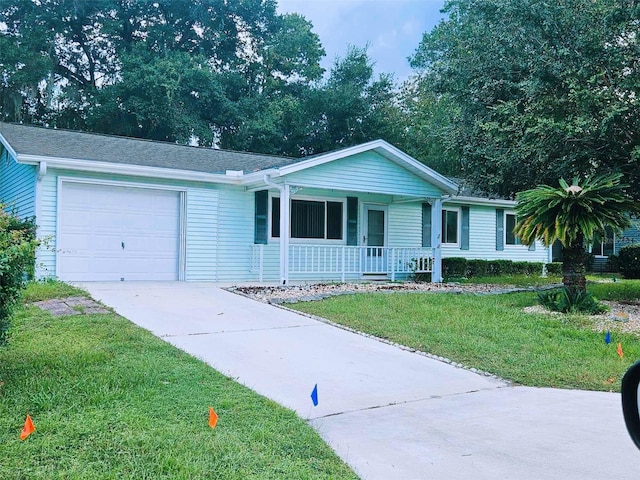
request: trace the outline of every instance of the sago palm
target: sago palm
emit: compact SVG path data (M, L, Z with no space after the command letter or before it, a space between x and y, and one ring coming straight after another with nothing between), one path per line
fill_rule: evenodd
M570 186L564 179L559 180L560 188L544 185L518 193L516 210L518 221L515 232L523 243L530 245L537 239L541 240L545 246L549 247L558 239L564 248L562 272L564 285L571 293L586 292L585 265L585 240L590 241L597 235L604 235L606 226L618 233L631 225L630 215L638 211L638 203L633 201L625 192L626 185L620 183L622 174L615 174L604 176L588 177L580 183L575 178Z

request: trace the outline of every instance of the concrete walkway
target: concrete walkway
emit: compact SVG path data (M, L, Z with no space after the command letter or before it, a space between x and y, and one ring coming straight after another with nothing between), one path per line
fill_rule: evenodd
M81 285L95 298L114 308L118 313L265 396L293 410L308 421L347 463L364 479L586 479L636 479L640 477L640 453L628 438L622 418L619 394L518 387L397 348L302 316L224 291L211 284L165 283L89 283ZM314 408L309 395L317 382L320 404Z

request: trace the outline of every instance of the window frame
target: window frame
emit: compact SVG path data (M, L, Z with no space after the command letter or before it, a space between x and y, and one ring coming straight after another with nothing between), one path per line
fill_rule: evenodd
M607 258L611 255L604 255L604 246L609 238L609 232L611 236L611 249L612 253L615 252L616 239L616 235L610 227L606 227L609 231L604 230L606 233L604 238L601 238L599 253L593 253L594 241L591 242L589 248L589 252L596 257L601 258Z
M324 244L343 245L347 244L347 197L332 197L300 196L290 197L289 211L291 212L292 201L297 200L311 202L324 202L324 238L299 238L291 236L292 227L291 223L292 219L290 214L289 225L289 243L310 244L319 243ZM340 203L342 206L341 239L327 239L328 229L327 219L328 215L328 202L335 203ZM279 242L281 237L273 237L273 198L281 199L279 194L270 194L268 203L269 207L268 212L268 233L270 242Z
M507 248L521 247L524 245L518 236L513 233L515 243L508 243L507 240L508 227L507 226L507 216L514 216L514 229L517 224L517 216L515 212L511 211L504 211L504 230L503 237L504 247Z
M441 216L445 216L446 220L445 212L456 212L456 242L445 242L446 232L446 222L444 221L442 222L441 241L443 247L452 247L456 246L459 247L461 243L461 209L458 207L443 207Z

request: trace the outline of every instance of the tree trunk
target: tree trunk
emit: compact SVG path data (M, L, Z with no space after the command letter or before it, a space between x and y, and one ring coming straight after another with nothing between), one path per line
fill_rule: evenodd
M568 246L565 247L563 254L563 263L562 268L563 278L562 280L565 287L574 295L579 292L586 293L586 277L584 241L583 235L579 234L577 238Z

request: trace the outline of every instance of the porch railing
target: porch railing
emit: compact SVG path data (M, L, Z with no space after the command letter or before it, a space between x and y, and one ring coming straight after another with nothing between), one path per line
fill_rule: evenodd
M347 246L312 245L289 245L289 274L309 274L340 275L341 280L345 281L346 275L388 275L393 282L397 274L428 273L432 272L433 260L432 249L426 248ZM253 273L258 273L262 282L264 267L264 245L253 245L251 269Z

